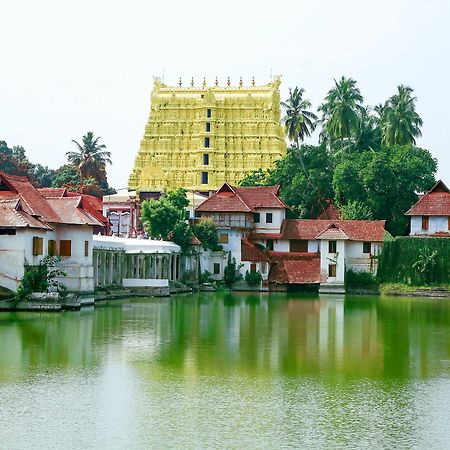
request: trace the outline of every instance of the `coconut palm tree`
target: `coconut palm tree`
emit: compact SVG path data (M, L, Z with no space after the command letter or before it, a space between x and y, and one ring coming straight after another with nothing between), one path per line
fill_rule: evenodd
M107 146L99 143L101 137L94 138L94 132L89 131L82 138L82 144L81 144L74 140L71 141L77 146L77 151L71 151L66 153L69 162L73 164L78 168L82 185L84 179L92 177L99 181L106 178L105 166L112 163L110 158L111 156L110 152L105 150Z
M299 148L300 142L304 141L305 137L309 137L314 130L316 126L318 118L313 112L309 111L311 104L309 100L302 98L305 91L303 88L295 87L293 90L289 88L289 97L285 102L281 102L281 106L285 109L285 116L281 119L285 126L288 138L295 143L297 148Z
M362 108L363 98L359 90L356 86L356 81L351 78L345 78L343 75L339 82L335 80L335 86L328 93L323 104L319 107L319 111L322 112L322 122L323 126L322 139L327 139L331 145L334 141L340 141L340 147L343 151L345 140L349 140L358 131L360 124L360 119Z
M388 146L397 145L416 144L416 138L421 136L421 128L423 121L415 110L416 97L412 97L413 89L407 86L399 85L397 93L390 98L382 110L381 122L382 136L382 140L383 144Z

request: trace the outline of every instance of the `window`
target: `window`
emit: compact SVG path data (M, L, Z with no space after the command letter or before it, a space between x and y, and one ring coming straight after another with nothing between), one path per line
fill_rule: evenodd
M210 122L206 122L206 132L210 132L211 130L211 124Z
M294 239L289 241L289 245L290 247L289 251L292 252L308 252L308 241L306 240L296 240Z
M274 245L274 241L273 239L270 239L266 240L266 249L270 251L273 251Z
M256 263L251 263L250 268L250 272L251 272L255 273L256 271Z
M205 153L204 155L203 153L203 165L209 165L209 154Z
M205 137L204 140L204 146L205 148L209 148L210 146L210 139L209 137Z
M0 229L0 235L16 235L16 229L14 228L4 228Z
M225 222L225 215L223 214L219 214L219 221L223 222L224 220Z
M428 230L429 228L429 217L427 216L422 216L422 229L424 230Z
M208 184L208 172L202 172L201 177L201 183L204 184Z
M71 240L61 240L60 243L60 256L63 257L67 257L71 256Z
M33 256L43 255L43 238L34 236L36 237L33 237Z
M214 275L216 275L220 274L220 263L214 263L213 266L213 271Z
M54 240L48 240L48 256L55 256L57 253L56 245L56 241Z
M334 264L329 264L328 269L328 276L331 277L336 277L336 265Z
M206 112L206 116L207 118L211 118L211 108L207 108Z
M328 249L329 253L336 253L337 246L337 242L335 241L329 241Z
M272 223L273 218L273 214L271 213L266 213L266 223Z
M371 252L371 242L363 242L363 253L366 254L370 254Z
M222 233L224 234L219 234L219 240L221 244L228 244L228 234L226 233Z
M84 256L87 257L89 256L89 241L85 241L84 244Z
M260 223L260 213L254 213L254 223Z
M190 212L189 210L185 210L185 220L189 220L190 218Z

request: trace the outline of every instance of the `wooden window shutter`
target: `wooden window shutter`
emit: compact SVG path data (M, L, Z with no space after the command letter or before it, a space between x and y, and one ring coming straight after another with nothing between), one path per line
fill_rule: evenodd
M43 238L41 238L36 236L34 237L33 238L33 256L43 255Z
M88 257L89 255L89 241L85 241L84 244L84 253L85 257Z
M54 240L48 240L48 256L55 256L57 252L56 251L56 241Z
M68 257L71 256L71 240L61 240L60 243L60 256L64 257Z

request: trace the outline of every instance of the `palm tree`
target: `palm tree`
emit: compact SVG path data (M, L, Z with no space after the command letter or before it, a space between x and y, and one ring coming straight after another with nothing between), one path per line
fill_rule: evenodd
M81 185L83 185L83 179L90 177L92 177L99 181L106 178L105 169L106 164L112 164L110 152L105 150L107 146L99 143L101 137L94 138L94 132L89 131L82 138L82 144L81 144L74 140L71 141L77 146L77 151L73 151L65 153L69 162L73 164L78 168L80 175Z
M322 138L328 139L331 145L334 141L339 140L342 151L344 147L344 140L350 138L358 131L360 123L360 117L362 109L363 98L359 90L356 86L356 81L351 78L345 78L343 75L339 82L335 80L335 87L330 90L327 95L324 102L319 108L322 113L323 132Z
M304 141L305 137L310 137L316 126L318 118L313 112L309 111L311 104L309 100L303 99L304 89L296 87L293 90L289 88L289 97L285 102L281 102L281 106L285 109L286 114L282 120L285 126L288 138L295 143L298 149L300 141Z
M397 145L416 144L415 138L421 136L421 128L423 121L415 110L416 97L412 97L413 89L407 86L399 85L397 94L393 95L386 103L382 110L381 120L382 138L383 145Z

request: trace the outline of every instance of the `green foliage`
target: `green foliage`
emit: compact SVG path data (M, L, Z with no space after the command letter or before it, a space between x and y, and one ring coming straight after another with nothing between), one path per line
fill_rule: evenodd
M245 280L248 284L250 286L255 287L253 286L257 286L261 283L262 279L262 274L258 271L252 272L247 270L245 274Z
M345 287L370 288L378 288L378 283L376 279L372 273L369 272L355 271L347 268L345 276Z
M437 162L427 150L411 146L397 146L379 149L377 152L367 151L351 155L342 155L336 165L333 176L333 186L336 205L344 206L352 202L358 202L366 206L367 212L371 211L372 219L386 219L386 229L394 235L401 235L407 231L408 221L404 214L417 200L416 192L427 191L434 184L434 174L437 168Z
M392 240L385 241L381 253L378 258L378 269L377 278L384 283L401 283L416 286L435 284L450 284L450 245L450 239L445 238L405 237L398 237Z
M179 220L174 226L171 238L172 241L181 247L182 252L186 252L191 244L192 237L192 233L190 225L187 222Z
M359 201L350 201L346 204L339 207L340 215L340 219L347 220L371 220L373 217L372 212L368 206Z
M199 277L199 283L202 284L206 283L210 283L214 282L214 279L213 274L206 270L200 274Z
M177 190L171 191L167 193L166 198L168 202L169 202L180 211L183 211L183 219L184 217L184 212L185 208L187 208L189 204L189 200L187 198L187 190L183 188L178 188Z
M173 232L175 226L180 219L180 211L171 203L166 198L162 198L157 201L153 200L142 202L141 215L145 230L153 238L169 239L169 235Z
M33 292L46 292L50 288L55 288L61 295L65 296L67 288L64 284L57 279L58 278L67 276L66 272L57 267L60 261L59 257L46 256L37 266L30 266L26 267L25 273L18 287L17 294L20 299L24 299Z
M238 266L235 258L231 256L231 251L228 254L227 264L224 269L224 282L227 287L230 288L234 282L238 281L242 279L242 275L239 270L242 264Z
M268 185L267 180L269 176L269 171L261 169L258 169L253 171L247 172L243 179L239 183L240 186L264 186Z
M199 239L202 245L205 250L219 251L223 250L223 246L220 244L217 231L217 228L214 222L210 219L205 219L201 220L193 226L193 232L195 236Z

